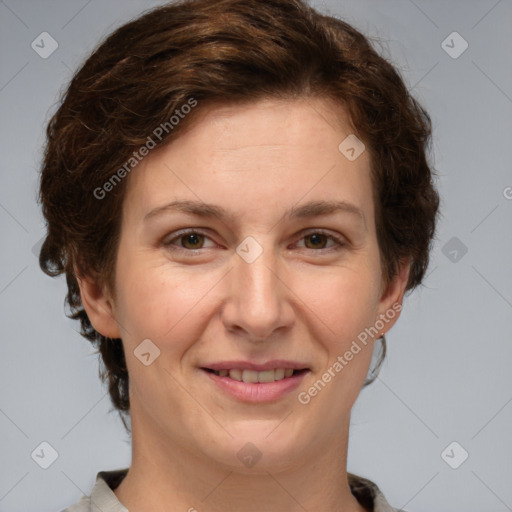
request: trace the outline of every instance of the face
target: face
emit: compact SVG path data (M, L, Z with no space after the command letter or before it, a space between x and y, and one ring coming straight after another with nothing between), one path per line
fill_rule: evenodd
M384 289L376 232L368 150L352 161L337 148L352 131L341 109L319 99L289 101L267 100L244 106L219 106L203 111L201 119L177 139L147 156L130 174L123 210L121 235L116 268L116 300L81 289L91 323L104 335L122 338L129 372L132 420L162 446L175 446L243 472L239 451L250 441L264 456L256 467L262 470L281 470L331 450L346 437L351 408L367 375L374 339L368 332L386 332L396 320L407 276L404 270Z

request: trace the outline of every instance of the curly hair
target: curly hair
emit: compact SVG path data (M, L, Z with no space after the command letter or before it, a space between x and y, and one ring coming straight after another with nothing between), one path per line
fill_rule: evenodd
M202 108L211 103L247 103L266 98L288 99L314 97L333 100L347 110L353 128L370 153L376 224L384 281L390 281L403 261L411 263L406 292L421 284L427 267L438 213L439 197L433 184L434 173L427 156L431 141L431 122L428 113L411 95L395 66L379 55L366 37L341 19L321 14L301 0L181 0L152 9L117 29L96 47L73 77L47 127L47 138L42 165L39 198L48 229L39 257L41 269L50 276L66 275L69 317L80 321L81 334L98 349L105 368L99 371L103 383L107 379L111 403L122 415L129 412L128 373L121 339L108 339L94 329L81 303L77 274L93 276L107 285L115 297L114 280L116 254L120 236L121 209L127 180L120 180L109 188L109 195L96 193L145 145L157 126L167 126L154 144L166 144L193 123ZM198 106L171 129L169 119L193 97Z

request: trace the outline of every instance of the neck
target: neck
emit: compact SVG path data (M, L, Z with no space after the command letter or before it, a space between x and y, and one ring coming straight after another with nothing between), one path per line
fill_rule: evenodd
M200 512L233 512L241 510L248 512L259 512L263 510L270 512L302 512L306 511L325 512L366 512L351 493L348 483L346 469L349 417L337 441L321 444L311 451L310 458L304 457L282 470L276 472L255 466L245 473L241 473L239 468L226 467L211 459L195 454L183 447L182 443L174 442L150 425L140 425L132 408L132 463L127 475L114 492L121 503L132 512L173 512L177 511Z

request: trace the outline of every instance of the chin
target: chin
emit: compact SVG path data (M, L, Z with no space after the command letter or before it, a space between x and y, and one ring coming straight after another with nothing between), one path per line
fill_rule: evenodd
M249 474L260 474L275 473L291 469L295 466L299 466L314 443L314 439L300 433L297 423L286 425L285 414L279 423L274 420L245 421L235 427L227 425L226 429L233 437L229 437L227 433L218 433L217 440L207 444L204 448L204 453L230 471Z

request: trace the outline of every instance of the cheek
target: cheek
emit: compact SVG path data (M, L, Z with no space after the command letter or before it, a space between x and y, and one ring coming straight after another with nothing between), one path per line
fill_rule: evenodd
M162 350L169 354L174 353L178 355L183 352L197 340L205 329L209 313L205 310L208 306L208 294L223 276L215 272L208 272L197 267L193 271L178 269L166 263L155 266L150 265L150 257L146 260L127 257L118 268L119 284L119 302L116 313L125 333L124 342L132 351L145 339L150 339Z
M317 318L316 323L323 325L326 333L339 342L356 337L360 332L373 323L376 317L379 295L379 285L378 274L371 265L365 265L358 268L329 269L326 273L311 275L311 279L303 277L297 277L294 287L300 297L309 311L308 316Z
M309 297L308 301L304 300L310 310L308 314L313 326L313 335L317 344L323 348L322 366L316 378L325 378L327 389L316 402L317 407L329 407L335 402L341 412L350 407L361 389L370 364L374 345L373 339L364 331L375 323L379 294L379 273L370 265L353 269L346 268L337 273L332 272L329 277L316 278L314 287L302 284L302 297ZM316 393L323 388L320 383L311 393Z
M300 389L297 400L308 414L308 421L313 429L318 429L317 418L324 418L322 429L327 437L333 429L340 428L361 390L370 365L374 344L371 338L358 337L375 321L377 311L379 282L371 268L360 267L358 271L345 269L326 278L316 279L313 293L310 293L311 301L307 302L312 311L307 314L314 326L314 342L317 348L322 347L322 356L316 372ZM302 293L306 297L306 288L303 284Z

